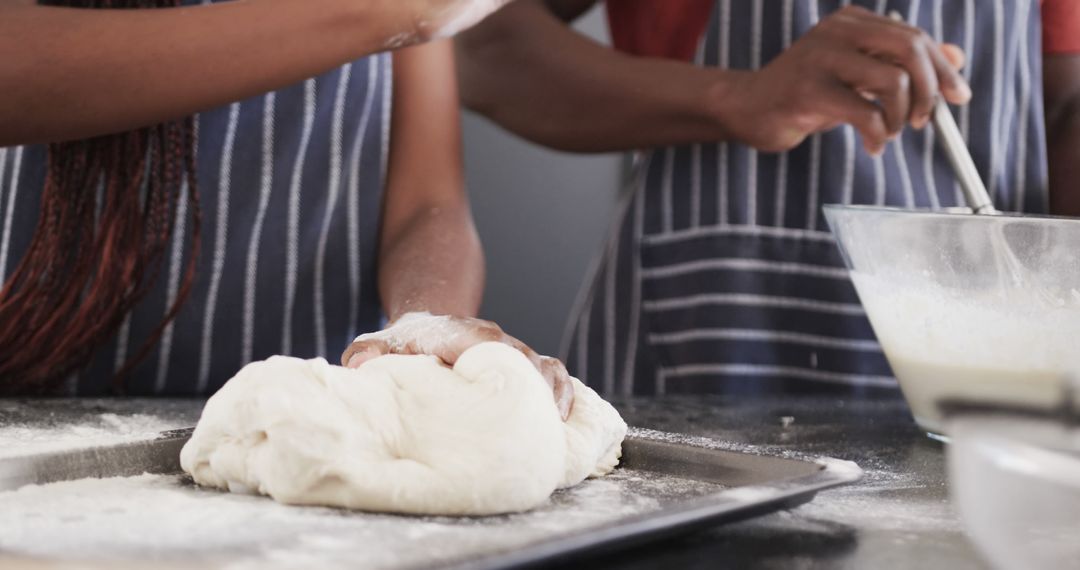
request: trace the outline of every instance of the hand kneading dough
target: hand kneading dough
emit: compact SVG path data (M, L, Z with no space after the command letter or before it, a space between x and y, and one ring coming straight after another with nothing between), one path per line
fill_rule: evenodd
M525 356L504 344L486 343L467 349L451 371L431 357L390 355L371 360L356 371L329 364L325 361L278 357L246 366L208 401L193 436L181 452L181 465L199 484L241 492L259 492L284 503L319 505L408 514L482 515L521 511L541 505L555 489L576 485L588 477L604 475L616 467L627 427L617 412L589 388L574 379L575 404L569 421L561 421L549 387Z

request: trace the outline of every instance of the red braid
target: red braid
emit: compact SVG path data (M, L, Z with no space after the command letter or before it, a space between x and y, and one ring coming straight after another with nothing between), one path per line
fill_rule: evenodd
M147 355L192 289L199 243L200 214L194 162L195 132L194 119L190 117L142 129L84 140L51 144L48 149L47 172L38 222L29 249L0 291L0 395L51 393L69 375L85 365L96 349L114 335L128 313L148 292L158 277L173 232L177 207L186 192L192 229L191 254L175 301L166 316L116 377L114 384L119 391L131 369ZM177 6L180 0L60 0L48 4L90 8L140 8Z

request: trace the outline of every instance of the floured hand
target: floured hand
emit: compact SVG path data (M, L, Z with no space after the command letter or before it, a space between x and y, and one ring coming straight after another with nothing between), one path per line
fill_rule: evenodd
M567 419L573 407L574 392L566 367L557 359L540 355L519 340L507 334L495 323L480 319L446 316L437 316L426 313L407 313L380 331L359 336L342 354L342 365L354 369L368 361L386 354L423 354L435 356L448 366L453 366L462 353L475 345L487 342L500 342L521 351L541 373L553 391L554 398L563 419Z

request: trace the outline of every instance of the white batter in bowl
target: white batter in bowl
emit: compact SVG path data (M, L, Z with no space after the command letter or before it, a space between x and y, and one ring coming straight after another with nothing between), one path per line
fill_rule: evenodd
M945 434L937 404L946 399L1014 403L1050 407L1059 399L1063 379L1080 371L1080 220L1029 216L981 216L881 208L828 206L825 212L848 263L855 286L880 343L919 424L930 432Z

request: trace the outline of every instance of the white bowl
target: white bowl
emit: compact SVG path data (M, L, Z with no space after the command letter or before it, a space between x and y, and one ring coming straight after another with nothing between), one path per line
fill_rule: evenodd
M972 540L994 567L1005 570L1054 569L1080 568L1080 429L1054 420L991 415L965 415L948 421L947 425L951 440L947 452L951 495Z

